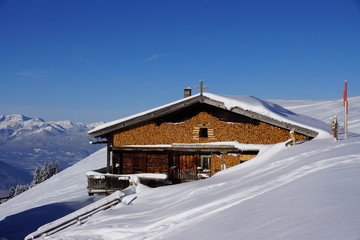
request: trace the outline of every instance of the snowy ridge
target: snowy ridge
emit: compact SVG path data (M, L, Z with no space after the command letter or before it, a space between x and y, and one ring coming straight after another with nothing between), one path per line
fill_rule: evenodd
M342 128L344 118L343 101L342 99L328 100L282 100L274 99L270 101L280 105L294 112L306 115L311 116L315 115L317 119L329 124L331 118L336 116ZM355 130L360 128L360 97L348 97L349 107L349 112L350 114L348 119L349 131L351 132ZM340 131L343 131L341 127Z
M294 147L285 147L282 142L262 150L257 157L252 160L218 173L214 176L205 180L152 189L141 186L137 188L137 193L124 198L124 203L137 196L132 205L120 204L88 219L86 223L69 228L45 239L184 239L205 239L209 240L226 239L272 239L316 240L321 239L359 239L360 213L360 147L360 128L353 122L348 126L352 136L345 140L341 134L339 142L330 138L314 140L299 144ZM43 225L56 219L49 219L42 223L40 219L46 219L50 214L44 210L49 206L59 206L77 209L97 199L87 196L85 172L104 167L106 163L106 151L103 149L62 172L45 182L5 203L0 206L0 236L11 239L23 238ZM325 100L320 111L310 103L307 113L313 117L324 116L325 112L335 111ZM38 224L26 229L19 219ZM360 110L354 103L349 119ZM51 210L52 215L58 213L56 209ZM300 100L297 107L304 106ZM321 100L312 103L321 105ZM294 100L293 107L297 104Z
M32 118L17 114L12 115L0 115L0 131L4 142L12 139L16 137L21 137L29 135L36 134L42 131L46 131L51 133L62 134L66 134L70 130L76 127L79 128L85 128L89 129L102 124L102 122L89 124L78 123L74 124L70 121L51 121L47 122L40 118Z

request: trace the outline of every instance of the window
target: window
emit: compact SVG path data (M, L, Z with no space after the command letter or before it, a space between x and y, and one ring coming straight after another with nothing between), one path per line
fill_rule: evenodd
M201 159L201 168L204 170L210 170L210 161L211 157L209 156L201 156L200 161Z
M202 138L208 138L208 128L200 128L199 131L199 137Z

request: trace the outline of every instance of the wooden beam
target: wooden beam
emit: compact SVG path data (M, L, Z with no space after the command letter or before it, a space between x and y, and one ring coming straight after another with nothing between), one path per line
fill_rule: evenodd
M111 150L114 151L144 151L149 152L147 151L159 152L170 151L170 148L166 147L148 147L144 146L144 147L139 146L129 147L126 146L122 147L112 147Z
M236 148L232 145L198 145L184 144L180 144L182 145L162 146L145 146L147 145L141 146L131 146L115 147L111 147L111 151L138 151L155 152L182 152L187 153L191 152L196 153L202 153L207 152L205 153L218 152L223 152L240 153L248 151L258 151L258 149L248 150L243 150Z
M107 173L110 173L110 169L111 155L111 149L112 141L112 137L113 136L109 135L107 137L107 166L106 170L107 168Z

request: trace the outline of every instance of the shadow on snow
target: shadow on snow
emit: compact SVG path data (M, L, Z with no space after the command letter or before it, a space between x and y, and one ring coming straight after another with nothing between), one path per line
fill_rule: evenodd
M42 206L38 207L13 215L7 217L2 221L0 221L0 240L6 239L7 240L12 240L23 239L29 234L37 230L41 226L48 223L58 219L64 216L73 212L78 209L83 207L93 202L92 197L88 201L82 202L72 202L56 203Z

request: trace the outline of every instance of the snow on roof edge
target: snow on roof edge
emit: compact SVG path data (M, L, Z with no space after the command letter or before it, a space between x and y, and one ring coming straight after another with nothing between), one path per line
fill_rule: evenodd
M246 110L254 112L259 114L264 115L277 120L281 122L285 122L290 123L318 132L317 138L328 138L330 135L330 129L329 125L320 120L304 115L293 112L281 106L270 101L260 99L253 96L246 96L236 95L232 96L226 95L221 95L210 93L204 93L207 97L224 103L227 109L231 109L235 107L240 107Z
M249 96L237 95L233 96L225 95L221 95L205 92L203 95L213 100L219 101L224 103L225 107L229 110L235 107L239 107L245 110L251 111L259 114L264 115L277 120L281 122L285 122L300 126L314 131L319 133L318 136L320 138L326 138L330 136L329 130L329 126L323 122L317 119L312 118L308 116L297 114L291 111L269 101L259 99L253 96ZM128 120L145 115L163 108L197 97L201 94L196 94L189 97L183 98L179 100L154 108L145 111L123 118L105 123L96 127L88 132L88 134L91 134L121 123Z
M223 142L218 142L198 143L180 143L164 144L144 145L125 145L122 147L138 147L159 148L168 148L182 146L219 146L217 145L225 146L230 145L240 150L246 150L248 151L259 150L265 147L265 148L269 146L266 144L248 144L240 143L236 141L221 141Z
M96 127L88 132L88 134L90 134L109 127L134 118L141 116L166 107L170 106L174 104L180 103L199 96L201 94L196 94L173 102L154 108L126 117L122 118L112 121L105 123Z

